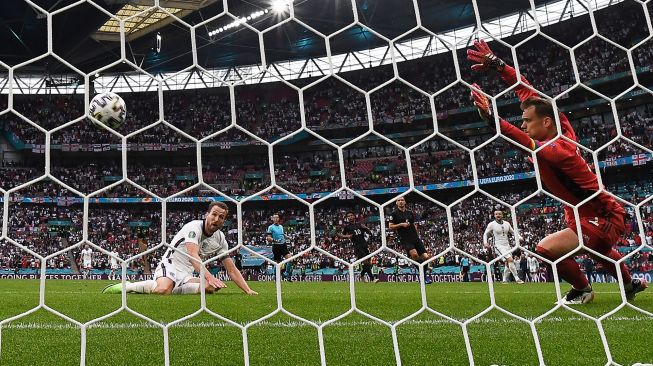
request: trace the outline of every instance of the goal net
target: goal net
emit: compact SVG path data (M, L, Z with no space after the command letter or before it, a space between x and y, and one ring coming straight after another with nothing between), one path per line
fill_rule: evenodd
M2 155L3 228L0 247L0 364L17 364L234 364L408 365L417 364L537 364L628 365L653 363L653 352L645 346L653 333L653 298L648 290L629 300L631 289L619 269L623 264L636 281L653 280L653 246L653 33L650 1L571 0L514 2L409 0L142 1L128 2L24 0L25 28L6 20L7 59L0 58L0 148ZM201 295L156 296L127 292L127 284L152 279L167 250L179 249L172 239L186 222L204 219L209 202L226 202L229 211L221 230L230 246L227 254L201 259ZM567 176L556 176L580 200L571 202L555 195L540 173L557 174L541 157L561 144L573 144L602 189L584 191ZM502 122L526 129L519 96L527 91L553 104L557 134L550 142L525 146L501 131ZM612 199L625 210L624 225L610 243L620 259L587 246L592 234L581 222L597 201ZM118 93L127 104L126 122L110 127L89 116L89 101L104 91ZM568 305L564 301L571 286L558 268L572 259L595 290L592 304ZM487 42L494 55L528 80L515 81L496 71L476 69L466 54L479 39ZM570 228L580 241L555 260L535 248L546 240L559 248ZM474 89L487 95L493 114L485 119L469 96ZM228 264L232 262L258 296L244 295ZM228 285L213 295L204 290L209 272ZM615 231L598 210L592 223L607 233ZM104 286L122 282L122 294L102 294ZM573 140L562 125L567 118L576 134Z

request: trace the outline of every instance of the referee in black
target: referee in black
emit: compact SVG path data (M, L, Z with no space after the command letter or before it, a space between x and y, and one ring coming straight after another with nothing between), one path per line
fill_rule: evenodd
M338 237L348 239L350 240L354 247L354 253L357 259L361 259L370 254L367 241L365 237L366 233L371 236L372 234L371 230L361 223L355 222L355 214L350 210L346 215L347 225L344 227L343 232L338 234ZM362 262L361 278L364 278L365 274L367 274L370 280L374 282L378 282L371 270L372 266L369 257Z
M390 229L396 231L400 244L412 260L421 263L429 259L429 256L423 243L419 237L417 230L416 217L415 213L407 209L404 197L399 197L396 202L396 208L391 214L389 226ZM428 284L432 282L430 277L425 276L425 283ZM430 273L429 266L425 266L425 274Z

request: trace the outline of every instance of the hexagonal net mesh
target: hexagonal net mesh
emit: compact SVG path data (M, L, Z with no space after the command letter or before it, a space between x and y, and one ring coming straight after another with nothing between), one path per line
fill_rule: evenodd
M401 329L448 324L456 329L461 357L452 363L484 364L488 347L473 340L481 326L524 325L531 340L531 363L550 364L560 361L541 342L556 320L569 327L586 320L597 327L601 364L624 364L605 330L619 312L631 311L643 330L653 328L651 297L640 296L640 303L630 301L652 273L651 242L653 114L651 1L590 1L524 2L522 9L490 8L476 0L463 4L469 26L450 30L430 1L405 1L395 23L372 13L375 1L347 1L344 20L334 19L330 28L305 16L304 1L280 2L247 15L233 13L227 0L222 1L223 12L192 25L161 0L118 18L89 0L47 10L39 1L27 1L48 25L46 54L4 67L2 132L11 145L30 150L30 158L2 168L4 193L1 274L7 278L36 278L34 306L0 314L0 358L11 359L11 331L40 327L19 322L43 310L80 330L80 364L96 362L87 339L113 317L126 313L163 334L162 363L174 364L173 332L207 313L215 323L194 323L197 328L235 327L245 365L262 362L250 353L259 327L314 328L317 339L316 364L346 364L327 340L328 330L344 323L353 326L376 324L389 331L385 362L429 364L437 356L426 353L416 361L408 356ZM201 217L210 201L226 202L230 210L224 229L230 250L202 260L199 311L160 316L147 313L147 300L128 301L127 281L148 281L167 250L176 250L172 238L185 222ZM52 25L57 17L82 5L111 16L121 46L119 59L93 71L70 62L56 51ZM76 317L48 302L54 278L79 279L77 257L87 244L95 251L96 279L122 279L121 302L103 316ZM127 57L131 28L156 17L168 17L190 33L187 48L188 67L176 72L151 72ZM233 308L226 316L205 290L207 272L215 273L230 257L237 258L247 281L272 281L274 286L259 286L259 297L268 296L273 303L244 321ZM235 30L253 33L256 64L214 68L204 48ZM127 103L127 122L110 128L88 117L88 103L97 92L118 92ZM366 281L409 282L415 306L404 313L371 309L370 292L378 304L409 287L367 287ZM343 283L336 292L348 293L342 312L311 305L305 293L326 291L328 281ZM601 281L595 296L612 300L597 307L570 304L566 286L588 287ZM278 257L266 231L273 213L282 217L290 253ZM75 74L79 77L28 74L26 66L59 63L60 75ZM516 304L545 290L544 304ZM495 283L512 281L528 289L506 290ZM284 17L257 23L276 7ZM288 50L277 49L278 34L288 38ZM579 299L589 299L590 290L579 288ZM325 282L324 287L308 287L311 281ZM537 107L519 104L530 97ZM329 304L327 291L317 301ZM640 361L652 362L650 350ZM232 280L233 272L216 277ZM510 357L495 354L498 363ZM346 323L353 316L364 321ZM300 284L282 283L285 277ZM75 94L83 83L84 95Z

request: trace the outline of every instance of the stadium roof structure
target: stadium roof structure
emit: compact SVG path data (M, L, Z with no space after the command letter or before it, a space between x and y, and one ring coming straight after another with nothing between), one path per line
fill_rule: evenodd
M287 22L277 27L273 27L289 17L288 13L275 8L280 0L161 0L160 6L192 26L203 23L195 32L198 64L213 73L216 80L237 81L261 73L261 78L252 82L273 81L277 77L295 79L328 73L328 63L322 37L295 22ZM411 5L411 0L355 0L361 26L352 26L351 1L293 0L294 16L324 34L347 29L330 40L332 61L338 72L391 63L387 50L387 42L372 33L377 32L391 40L416 27L413 6L396 6L401 2ZM120 0L95 0L95 4L120 18L125 16L126 58L147 72L169 79L167 87L173 89L211 87L193 72L175 74L192 64L190 29L173 17L158 9L146 10L155 0L124 1ZM107 55L120 56L120 44L116 41L115 25L117 21L88 3L82 3L53 17L53 46L56 53L87 74L107 64ZM585 4L576 0L535 0L535 13L527 0L506 0L502 1L478 1L478 11L482 18L484 31L499 38L527 32L535 28L535 17L543 26L589 12ZM0 1L0 15L6 30L0 32L0 60L11 65L39 56L47 51L46 22L41 12L26 3L12 1L12 6ZM422 25L456 48L466 47L477 30L472 0L419 0L418 4ZM447 45L432 40L426 32L416 32L395 42L395 48L402 57L401 61L448 51ZM145 90L149 87L135 77L118 79L104 74L97 82L96 88L112 87L116 92ZM37 75L64 73L55 65L34 64L19 70ZM71 4L75 0L31 0L50 13ZM266 73L263 73L259 43L260 35L251 29L264 31ZM594 10L624 1L592 0ZM211 19L224 11L224 3L228 4L229 15ZM161 50L157 53L154 29L161 42ZM113 73L134 71L125 63L124 70L112 69ZM56 92L71 92L76 86L72 85Z
M161 0L159 5L164 9L154 8L151 7L151 1L143 0L137 0L124 3L115 14L116 18L109 18L92 36L97 40L120 42L120 20L125 20L125 28L126 40L133 41L143 36L166 26L175 20L169 15L169 13L179 18L183 18L192 13L215 2L217 0ZM108 4L119 4L119 1L114 0L105 2Z

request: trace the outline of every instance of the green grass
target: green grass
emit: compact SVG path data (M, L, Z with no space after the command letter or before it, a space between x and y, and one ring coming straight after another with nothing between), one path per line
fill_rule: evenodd
M81 351L81 328L43 309L6 324L1 330L0 365L80 365ZM165 361L163 328L153 325L125 310L88 328L86 334L86 365L162 365ZM243 330L204 311L169 328L170 365L243 365ZM321 361L317 328L281 312L246 329L250 365L319 365ZM323 328L325 358L328 365L392 365L396 363L391 328L355 312ZM538 359L532 329L527 323L494 309L466 327L475 365L537 365ZM430 312L423 312L397 327L397 339L402 365L464 365L469 363L462 327ZM607 360L597 323L560 308L535 325L546 365L604 365ZM121 308L121 296L100 294L107 281L49 281L45 288L45 305L83 323ZM603 322L603 327L614 361L622 365L653 362L653 318L629 308L623 308ZM341 315L351 308L351 294L347 283L295 283L282 284L283 307L294 315L316 322L323 322ZM418 311L422 305L419 285L412 283L356 283L355 300L359 310L389 322L396 322ZM239 324L247 324L275 311L278 307L274 283L251 283L260 294L256 297L245 296L230 282L227 289L206 297L207 308ZM435 310L447 316L463 321L488 308L490 301L488 285L483 283L436 283L425 287L427 302ZM555 292L553 284L494 285L496 304L520 317L532 319L545 313L553 307ZM200 297L191 295L160 297L149 295L128 294L127 301L130 308L157 322L168 323L200 310ZM38 280L0 280L0 321L38 306L39 297ZM596 285L595 303L575 308L595 317L605 314L621 304L617 285ZM635 304L649 311L653 311L653 290L639 294Z

